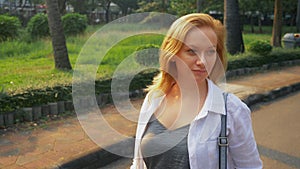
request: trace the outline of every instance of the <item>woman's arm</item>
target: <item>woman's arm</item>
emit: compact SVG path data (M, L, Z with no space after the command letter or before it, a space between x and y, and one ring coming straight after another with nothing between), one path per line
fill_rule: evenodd
M251 169L262 169L262 162L260 158L253 132L252 125L251 116L251 112L247 105L243 103L240 99L230 93L228 101L228 129L229 147L228 151L233 161L235 168L240 169L244 168Z

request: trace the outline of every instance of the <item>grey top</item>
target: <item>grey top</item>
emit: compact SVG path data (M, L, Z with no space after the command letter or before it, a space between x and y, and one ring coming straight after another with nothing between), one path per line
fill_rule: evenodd
M190 167L189 162L189 158L187 144L187 136L189 129L189 125L184 126L173 130L169 130L158 121L154 115L153 115L150 120L143 136L141 144L141 150L143 157L143 159L148 169L189 169Z

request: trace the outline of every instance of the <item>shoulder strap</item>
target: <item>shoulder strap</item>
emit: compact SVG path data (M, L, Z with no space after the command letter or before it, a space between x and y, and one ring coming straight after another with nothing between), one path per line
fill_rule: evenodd
M225 106L225 115L221 115L221 130L220 134L218 138L219 150L219 169L227 169L227 153L228 141L226 132L227 126L227 97L228 93L223 93L224 100Z

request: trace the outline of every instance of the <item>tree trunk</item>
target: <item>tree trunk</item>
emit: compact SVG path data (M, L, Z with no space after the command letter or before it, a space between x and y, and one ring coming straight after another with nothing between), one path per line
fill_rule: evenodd
M272 34L271 45L275 47L281 47L281 42L282 20L282 13L283 15L282 6L282 0L275 0L274 16L273 25Z
M106 12L105 15L106 23L107 23L111 20L109 19L110 17L110 7L111 1L108 1L105 8Z
M239 7L238 0L224 0L224 23L227 33L226 46L229 53L233 55L239 53L243 53L244 51L244 45L242 35L240 19L239 11Z
M255 29L254 31L254 18L252 14L251 14L250 18L251 32L252 33L254 33Z
M68 0L58 0L58 3L59 11L62 17L65 13L66 15L66 1Z
M296 23L297 32L300 32L300 0L298 0L297 10Z
M259 14L258 17L258 23L259 29L259 33L263 33L262 26L262 21L261 17L262 19L262 14Z
M58 4L58 0L46 0L48 17L48 20L50 32L52 39L52 45L54 53L55 67L55 68L60 69L71 70L72 68L68 57L68 53L66 45L66 42L63 30L63 28L59 11Z

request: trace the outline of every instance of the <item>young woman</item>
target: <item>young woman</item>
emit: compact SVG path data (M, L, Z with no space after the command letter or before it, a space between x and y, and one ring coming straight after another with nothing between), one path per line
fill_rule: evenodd
M224 45L225 31L223 25L217 20L206 14L194 13L182 17L176 20L171 26L161 46L160 59L160 66L161 72L154 80L153 85L149 87L149 91L145 99L141 109L136 135L134 159L131 169L141 169L145 168L150 169L217 169L219 165L219 150L217 140L219 136L221 128L221 115L227 113L228 154L228 169L238 168L257 169L262 168L262 163L260 159L252 129L250 111L248 107L238 98L234 94L229 94L225 103L223 97L223 92L216 84L219 78L223 76L226 65L225 49ZM227 104L227 112L225 112L225 104Z

